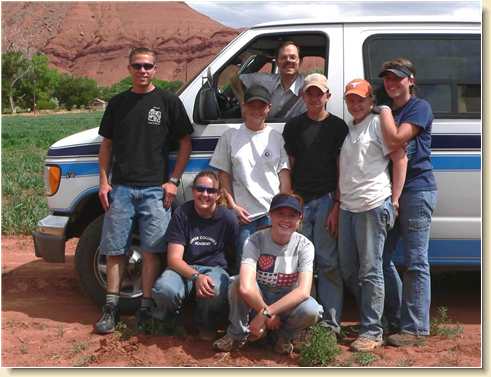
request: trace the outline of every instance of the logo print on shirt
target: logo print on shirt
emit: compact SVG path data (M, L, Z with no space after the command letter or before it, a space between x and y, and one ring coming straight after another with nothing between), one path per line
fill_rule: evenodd
M157 125L158 127L161 123L161 112L159 107L153 107L149 110L148 115L148 123L152 125Z
M259 257L258 262L258 267L260 271L269 272L273 272L275 263L276 257L271 255L264 255L264 254Z
M270 159L272 155L270 151L266 150L264 153L264 156L268 159Z

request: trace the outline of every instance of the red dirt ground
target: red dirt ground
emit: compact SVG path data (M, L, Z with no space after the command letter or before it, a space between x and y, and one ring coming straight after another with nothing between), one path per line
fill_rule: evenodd
M99 318L100 310L80 291L73 265L73 256L77 240L70 240L67 249L67 262L63 264L51 264L35 257L31 237L2 237L2 367L136 366L243 367L298 367L298 355L282 356L258 345L252 345L231 353L214 353L210 342L200 341L190 334L183 337L138 335L125 340L118 334L102 336L93 333L93 323ZM437 306L447 306L449 318L463 326L463 333L454 337L430 336L423 346L401 349L385 346L373 352L377 359L369 365L379 367L481 367L481 295L479 273L467 273L440 278L433 294L432 312L436 313ZM360 361L349 349L349 342L340 345L342 352L335 361L334 366L360 366ZM347 324L354 324L357 316L356 309L348 299L345 310L345 320ZM124 317L129 326L134 322L131 317Z

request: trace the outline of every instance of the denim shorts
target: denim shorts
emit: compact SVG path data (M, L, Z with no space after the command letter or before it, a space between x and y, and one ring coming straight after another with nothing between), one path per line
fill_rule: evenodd
M171 217L171 210L163 208L163 201L164 191L161 186L141 187L118 185L113 185L109 195L110 206L104 217L104 221L100 246L101 254L114 256L125 255L128 251L132 241L133 230L138 226L140 241L140 249L145 252L160 253L165 252L164 236Z

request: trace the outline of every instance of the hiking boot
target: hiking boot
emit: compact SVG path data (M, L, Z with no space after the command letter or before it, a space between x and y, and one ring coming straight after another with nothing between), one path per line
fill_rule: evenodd
M227 334L221 338L217 340L213 343L213 348L216 350L223 352L229 352L236 349L240 348L244 346L246 342L246 340L236 340L232 338L229 334Z
M148 307L140 307L136 313L136 322L137 322L136 326L138 331L146 333L150 333L152 329L152 324L153 320L152 313L152 308Z
M198 337L200 340L207 341L214 341L216 337L216 332L217 331L204 328L200 328L199 330L198 328Z
M389 335L386 339L386 344L397 347L414 346L422 345L425 341L424 336L419 336L409 333L400 333Z
M103 306L102 311L102 315L98 322L95 325L95 332L99 334L106 334L114 332L116 324L119 322L119 312L118 307L112 304L108 303Z
M350 346L352 351L357 352L368 352L384 344L382 340L377 340L371 339L364 337L359 337L353 342L352 342Z
M274 351L279 354L290 354L294 351L294 347L290 340L285 338L281 336L279 336L274 346Z

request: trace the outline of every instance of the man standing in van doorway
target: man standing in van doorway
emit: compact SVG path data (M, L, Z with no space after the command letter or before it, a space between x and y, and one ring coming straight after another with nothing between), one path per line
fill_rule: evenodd
M132 88L115 96L110 100L101 122L99 133L103 137L99 153L100 182L99 187L99 198L105 213L100 246L100 253L106 256L107 268L107 285L106 302L102 309L102 316L95 326L96 333L103 334L113 332L119 319L119 294L128 251L132 241L132 231L134 226L139 226L140 248L143 253L142 286L143 296L137 315L138 327L142 329L147 320L151 320L152 302L152 287L160 269L161 254L164 250L164 235L171 216L170 207L176 195L178 185L191 151L191 134L193 129L183 105L177 96L153 86L152 80L156 72L156 52L147 48L135 48L130 52L128 69L132 79ZM170 142L178 142L179 146L175 168L166 183L168 151ZM109 179L110 169L112 174L111 183Z
M317 296L324 310L322 324L339 334L343 301L343 283L339 265L339 260L337 246L337 226L339 214L338 169L338 161L339 153L348 130L346 123L338 117L326 111L326 105L331 95L328 86L327 79L323 74L314 73L306 76L303 88L303 98L307 108L307 112L287 122L284 129L285 148L289 156L292 173L292 182L294 191L304 199L304 217L301 232L311 240L315 248L315 265L317 273Z
M279 73L275 74L260 72L245 74L233 77L231 81L232 87L239 99L240 103L243 103L244 95L244 91L243 87L248 88L254 84L263 86L268 89L271 94L271 109L268 118L275 118L287 120L301 114L306 111L305 105L300 92L305 78L299 72L301 62L300 53L300 48L292 41L287 41L282 43L278 49L276 61Z

